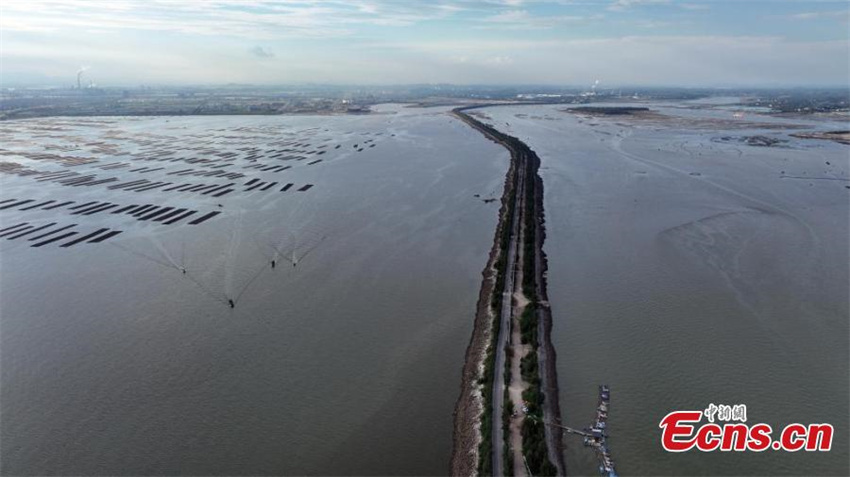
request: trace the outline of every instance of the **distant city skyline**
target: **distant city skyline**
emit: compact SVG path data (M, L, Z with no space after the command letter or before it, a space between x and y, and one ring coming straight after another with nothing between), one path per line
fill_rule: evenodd
M65 86L75 85L78 71L84 70L80 81L106 86L167 85L246 83L261 85L307 83L330 84L420 84L424 83L582 85L600 80L600 86L836 86L850 83L850 4L843 0L801 1L545 0L448 0L427 2L380 0L297 0L127 1L9 0L0 5L0 80L4 87L24 85Z

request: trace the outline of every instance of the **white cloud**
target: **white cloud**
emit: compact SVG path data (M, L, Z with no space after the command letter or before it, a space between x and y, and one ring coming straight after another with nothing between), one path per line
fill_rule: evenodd
M489 22L502 23L510 23L520 21L527 21L531 16L528 11L524 10L509 10L483 19L483 21Z
M850 49L847 41L796 42L777 37L739 36L629 36L627 37L575 40L517 41L504 40L443 41L394 45L430 58L448 55L466 58L469 65L477 64L471 58L510 57L511 66L500 79L505 82L564 84L586 84L600 77L606 84L705 85L826 84L833 85L846 83ZM479 77L479 81L487 81L487 77Z
M274 58L275 54L269 50L266 49L260 46L256 46L248 50L251 54L259 58L264 59Z
M257 39L292 38L308 36L326 38L352 35L354 27L359 25L408 26L425 21L447 17L463 9L458 6L443 4L418 4L403 2L372 2L364 0L341 0L265 1L213 0L206 2L175 2L164 0L125 0L113 2L60 0L28 0L27 2L7 1L4 5L0 26L6 31L31 31L52 32L85 28L101 30L130 31L159 31L195 35L226 36Z
M662 21L648 20L640 20L632 23L639 28L645 29L656 30L664 28L675 24L671 22Z
M514 63L513 59L509 56L498 56L494 57L488 58L483 63L493 66L508 66Z
M210 0L205 2L158 0L99 1L33 0L26 3L6 0L0 19L3 37L1 55L4 78L50 78L67 85L81 64L92 64L92 78L102 85L175 82L188 83L250 82L255 83L319 82L342 83L452 82L585 84L599 77L607 84L624 83L663 84L753 84L766 82L840 84L848 82L848 40L805 41L777 36L663 36L670 25L683 25L676 17L645 15L610 15L621 19L614 27L595 21L595 39L568 39L573 29L561 28L598 20L607 7L629 9L663 0L551 0L544 15L533 0L508 5L502 0L442 0L438 3L388 0ZM793 19L833 23L831 18L842 18L842 12L803 12ZM612 37L612 31L652 35ZM556 4L578 5L576 9L552 7Z
M537 16L533 15L526 10L509 10L481 19L481 22L492 25L480 25L476 28L495 28L503 30L508 29L547 29L552 28L561 24L595 20L600 19L600 15L587 17L583 16L554 15L550 16Z
M609 5L607 9L611 11L623 11L628 9L634 6L644 5L661 4L669 4L671 0L616 0Z
M847 21L850 19L850 8L845 10L832 11L804 12L790 15L789 18L797 20L811 20L828 18L832 18L840 20Z

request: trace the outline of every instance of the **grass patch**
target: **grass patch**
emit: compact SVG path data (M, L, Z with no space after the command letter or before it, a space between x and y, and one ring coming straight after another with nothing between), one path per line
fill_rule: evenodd
M537 340L538 321L536 312L537 308L536 304L533 301L526 306L520 318L520 324L521 340L523 344L530 344L536 348Z
M544 401L544 396L540 390L540 380L537 353L533 352L528 354L521 362L523 378L532 384L523 394L523 399L527 404L529 417L525 419L522 430L523 442L523 451L527 464L533 475L555 475L557 471L556 467L549 461L545 438L545 425L543 421L542 405Z

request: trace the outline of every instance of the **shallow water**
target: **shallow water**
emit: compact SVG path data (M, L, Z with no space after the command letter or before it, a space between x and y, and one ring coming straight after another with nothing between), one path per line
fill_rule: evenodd
M112 177L198 183L239 183L232 193L216 198L198 192L109 190L110 183L80 188L3 173L0 200L32 198L34 202L0 211L0 229L23 222L73 224L87 232L106 226L123 233L102 243L60 247L74 237L33 249L25 238L0 238L0 392L2 473L7 474L444 474L448 469L453 409L479 288L499 206L479 199L500 196L508 154L441 110L382 106L377 115L350 117L60 118L2 123L4 159L44 171L72 170ZM829 142L792 139L785 130L689 129L678 124L578 117L553 107L501 107L486 109L496 126L525 140L541 156L545 189L549 283L564 423L578 428L590 423L600 382L612 385L611 446L622 475L743 474L848 474L848 435L848 170L847 147ZM709 403L748 404L750 423L829 422L837 427L832 453L666 454L660 448L658 422L670 409L702 409ZM18 210L51 199L165 205L222 213L200 225L166 225L108 211L83 217L66 208ZM228 150L237 154L230 168L247 176L234 180L166 174L186 168L211 169ZM677 103L651 105L666 114L704 120L729 117L725 104L710 109ZM567 463L570 474L596 474L594 455L568 436ZM16 155L15 151L95 158L98 162L74 167ZM847 129L836 121L765 118L747 112L747 120ZM286 143L303 144L304 159L281 162L267 157ZM754 133L790 141L779 148L750 147L737 139ZM248 169L250 149L261 149L261 163L293 165L281 173ZM145 160L171 148L177 158L214 159L210 164ZM280 183L266 191L240 186L255 177ZM132 167L104 170L97 167L121 162ZM129 171L142 166L167 168L159 171Z
M237 152L237 159L226 169L247 174L233 181L240 185L252 178L281 182L267 191L239 189L218 198L193 192L152 190L139 192L106 189L110 184L74 187L12 175L2 175L2 197L169 205L223 213L199 225L142 221L125 214L72 215L70 209L0 210L2 228L19 223L77 223L80 228L112 227L124 233L101 243L84 243L65 248L58 242L34 249L26 239L0 239L0 277L2 385L2 473L12 475L116 475L445 474L449 468L453 413L483 269L496 225L498 205L476 199L500 194L508 161L507 152L440 110L381 106L379 115L324 117L61 118L2 123L4 148L17 151L43 151L98 159L96 163L67 169L97 172L98 177L225 183L227 179L166 175L170 172L205 165L146 160L162 148L176 148L175 158L217 158L215 152ZM326 155L281 162L262 154L261 163L294 165L280 173L242 169L250 152L239 148L279 149L283 140L310 144L309 151L328 143ZM54 162L8 155L4 158L41 170L64 169ZM133 166L104 171L97 166L124 161ZM167 167L155 172L128 172L142 166ZM115 151L88 144L96 139L116 146ZM284 193L278 189L289 181L297 185ZM309 191L296 192L303 184L315 184ZM377 145L357 151L368 140Z
M828 141L798 140L787 135L792 130L688 129L685 121L652 122L622 118L588 118L562 112L563 106L489 107L490 123L526 142L542 158L547 234L545 247L549 260L548 279L563 421L579 429L592 423L598 383L611 385L610 444L620 475L848 475L850 408L848 298L848 218L850 210L848 147ZM709 403L747 404L749 423L765 422L777 429L791 422L834 424L835 432L832 452L666 453L661 449L659 422L671 410L703 410ZM597 475L595 455L575 437L567 436L567 468L572 475ZM649 105L658 112L690 118L729 118L731 111L691 108L686 102ZM801 124L817 129L847 129L847 125L823 120L781 119L748 115L747 121ZM738 137L759 134L790 141L781 147L755 147L738 142Z

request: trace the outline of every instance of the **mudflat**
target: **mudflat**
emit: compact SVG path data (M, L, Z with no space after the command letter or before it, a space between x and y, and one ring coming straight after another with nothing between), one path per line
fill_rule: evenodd
M480 284L498 218L498 205L481 201L502 189L509 153L441 110L386 105L367 116L62 118L4 122L0 196L2 327L2 470L4 474L159 475L185 473L215 475L348 474L445 474L448 468L452 443L452 415ZM95 243L102 234L65 247L76 239L105 228L122 233ZM31 246L57 237L61 239L38 247ZM35 242L29 238L56 232Z
M850 168L846 144L791 136L798 133L848 130L846 119L813 115L784 118L716 104L660 102L623 104L650 109L634 116L583 114L554 106L493 107L482 110L493 126L524 141L541 157L541 174L545 187L547 278L553 320L552 339L556 349L562 418L566 425L582 429L593 417L599 383L611 385L610 447L622 475L683 475L709 469L718 474L846 474L848 470L848 289L848 218L850 214ZM751 421L783 426L791 421L832 423L836 430L830 453L668 454L658 444L658 423L665 414L676 409L703 409L710 403L747 404ZM595 474L597 457L577 441L566 441L567 469L575 474Z

